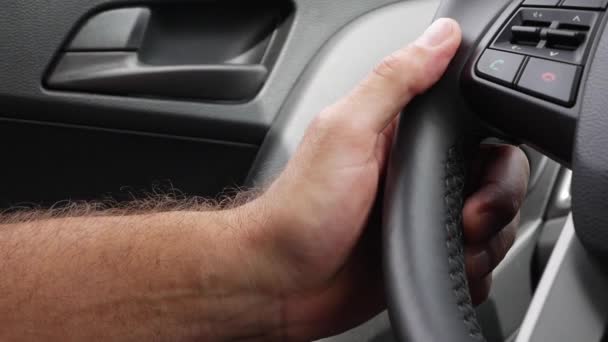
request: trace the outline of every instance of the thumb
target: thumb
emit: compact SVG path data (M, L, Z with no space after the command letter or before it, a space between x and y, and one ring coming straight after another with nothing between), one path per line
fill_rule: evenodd
M452 19L442 18L434 22L417 40L386 58L380 63L368 77L364 80L347 96L333 107L330 115L336 115L333 119L339 122L349 122L359 127L370 129L379 134L390 124L398 113L417 95L425 91L438 81L443 74L461 42L461 32L458 23Z

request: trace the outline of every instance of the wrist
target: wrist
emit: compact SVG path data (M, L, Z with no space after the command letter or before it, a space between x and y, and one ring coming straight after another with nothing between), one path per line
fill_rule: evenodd
M269 190L261 196L243 206L237 208L229 214L236 227L246 227L239 230L237 236L238 244L242 246L242 257L249 261L247 269L252 272L248 275L256 285L257 293L266 296L269 304L275 308L273 312L274 316L263 317L259 314L259 319L266 319L274 322L274 327L268 336L283 340L310 340L311 336L315 336L314 326L305 316L299 314L301 300L308 297L314 302L316 289L315 285L310 284L310 277L302 277L310 272L302 270L303 264L299 262L299 257L297 253L297 241L290 241L298 235L290 232L307 230L306 225L296 216L300 213L296 210L291 210L289 205L278 192Z
M261 238L267 226L268 222L259 206L261 203L254 201L237 208L212 212L199 213L203 216L211 215L213 221L217 223L217 229L209 230L207 226L197 229L199 236L193 240L207 242L204 249L196 243L195 252L198 256L200 271L197 276L198 286L203 297L205 297L202 310L206 316L202 323L208 326L203 329L214 332L208 340L262 340L266 341L283 340L282 295L273 274L277 269L270 266L269 257Z

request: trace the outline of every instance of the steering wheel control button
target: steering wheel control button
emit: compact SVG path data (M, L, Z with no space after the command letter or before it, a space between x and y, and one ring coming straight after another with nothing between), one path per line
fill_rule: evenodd
M577 66L573 65L535 58L531 58L528 62L517 85L520 90L556 103L566 106L570 106L574 104L574 100L580 77L581 68Z
M565 26L574 25L579 27L588 29L593 26L597 18L598 14L597 12L586 11L564 10L556 10L556 15L555 20L559 22L559 26Z
M565 0L562 4L561 6L564 7L589 8L590 9L604 9L608 3L608 0Z
M585 41L586 37L586 33L584 31L580 31L560 29L546 29L546 36L547 44L553 47L561 48L566 49L570 49L574 50Z
M556 7L560 1L561 0L527 0L522 4L525 6L539 6Z
M573 51L560 49L558 48L553 49L553 48L548 47L544 49L538 49L534 55L537 56L542 57L553 60L566 62L571 63L576 63L577 57Z
M511 27L511 32L514 40L519 42L531 44L535 45L540 41L541 37L541 27L527 26L516 25Z
M503 84L512 85L516 77L518 71L524 59L524 56L516 54L489 49L484 52L477 65L477 71L480 76Z

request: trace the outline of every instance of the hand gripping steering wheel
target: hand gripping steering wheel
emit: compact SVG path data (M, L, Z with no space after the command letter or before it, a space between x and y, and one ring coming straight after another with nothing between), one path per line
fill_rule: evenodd
M586 249L603 261L608 254L608 33L604 31L604 1L562 0L527 0L523 2L507 0L443 0L436 16L454 18L461 24L463 35L462 46L442 80L426 94L417 98L402 115L389 166L384 205L384 263L390 318L397 337L403 341L484 341L468 291L464 262L461 226L461 216L469 158L483 137L497 136L515 143L527 143L573 169L573 212L577 234Z

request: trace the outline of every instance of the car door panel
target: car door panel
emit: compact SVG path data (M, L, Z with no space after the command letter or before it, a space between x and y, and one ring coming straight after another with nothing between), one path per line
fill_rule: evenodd
M62 0L44 1L27 0L6 3L0 14L0 53L3 57L0 63L0 97L3 107L0 112L4 117L118 128L194 137L200 137L259 144L301 72L322 45L341 27L359 15L397 0L359 0L345 1L299 0L294 2L293 23L279 57L265 85L256 98L245 103L231 104L207 103L203 101L176 101L51 91L42 86L42 78L76 28L93 13L123 5L122 1L96 0ZM165 4L194 3L203 5L209 1L150 1L149 4ZM233 1L236 11L243 2Z
M255 98L244 102L223 102L187 99L103 94L92 92L49 89L44 81L72 41L90 18L100 13L130 6L121 1L98 0L72 1L57 0L44 2L27 0L6 3L0 14L0 100L1 134L12 151L3 160L13 169L3 171L4 193L1 197L2 207L25 202L48 204L56 200L124 197L123 188L139 189L141 193L152 190L148 182L172 183L174 187L187 194L215 197L226 187L242 185L256 152L289 92L312 57L338 29L362 14L396 1L392 0L320 1L269 1L260 3L260 7L288 8L284 41L274 53L276 60L262 88ZM164 21L175 24L176 12L183 6L201 9L227 6L244 16L257 5L241 1L202 1L156 1L140 2L135 6L152 7ZM148 64L157 64L171 56L172 40L164 40L150 45L142 54ZM192 31L211 38L220 37L222 25L218 24L217 36L213 26L177 27L183 31ZM182 64L195 63L197 56L203 58L201 51L181 51ZM166 38L172 35L154 33L173 26L155 25L151 30L152 34ZM95 50L96 46L77 43L74 50L83 52ZM110 176L103 165L112 165L124 171ZM50 145L62 155L47 153ZM49 155L60 158L62 162L53 162ZM102 50L112 50L110 46L101 46ZM195 163L194 167L186 167L187 163ZM184 34L178 30L174 35Z

